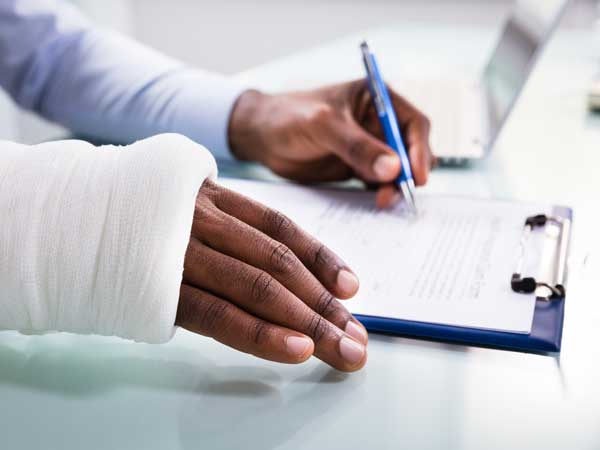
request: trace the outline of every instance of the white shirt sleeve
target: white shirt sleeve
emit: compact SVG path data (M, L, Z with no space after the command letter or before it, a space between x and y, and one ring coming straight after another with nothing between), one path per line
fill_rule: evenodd
M247 88L224 76L188 66L110 30L98 28L85 19L74 6L63 0L0 0L0 84L18 104L66 127L78 134L107 142L126 143L161 133L172 132L182 134L210 149L217 158L231 158L227 134L230 113L238 97Z
M161 135L124 147L105 146L96 148L82 141L62 141L30 146L0 141L0 301L0 328L32 333L59 331L113 335L150 343L166 342L173 334L185 253L189 241L197 194L206 177L216 177L217 170L214 159L206 149L180 135Z

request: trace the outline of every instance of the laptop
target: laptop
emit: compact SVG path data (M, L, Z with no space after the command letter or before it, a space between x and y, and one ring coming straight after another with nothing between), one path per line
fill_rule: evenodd
M431 119L431 146L442 165L463 165L472 160L480 159L489 154L532 70L545 44L549 39L565 10L569 0L521 0L516 2L510 15L504 24L500 37L490 58L478 79L470 82L463 80L437 80L413 81L403 84L401 91L420 108Z

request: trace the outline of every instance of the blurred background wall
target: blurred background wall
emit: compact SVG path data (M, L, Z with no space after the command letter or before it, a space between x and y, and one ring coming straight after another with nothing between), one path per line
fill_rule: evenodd
M499 27L512 2L511 0L244 0L102 0L72 0L101 25L116 29L190 64L228 74L232 74L301 49L313 46L362 29L412 22L478 24L484 26ZM30 143L66 135L65 130L16 109L0 91L0 138ZM596 18L595 0L576 0L564 21L563 27L591 26Z

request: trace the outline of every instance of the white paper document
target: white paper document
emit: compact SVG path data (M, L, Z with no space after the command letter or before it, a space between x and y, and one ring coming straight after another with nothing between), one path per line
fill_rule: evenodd
M221 184L281 211L337 253L359 276L361 286L356 298L343 303L352 313L438 324L530 334L535 306L535 296L514 293L510 286L510 278L517 260L519 244L525 218L534 214L552 211L550 206L444 196L418 195L419 214L416 218L401 205L390 211L378 211L374 206L374 195L366 192L308 188L299 186L233 179L221 179Z

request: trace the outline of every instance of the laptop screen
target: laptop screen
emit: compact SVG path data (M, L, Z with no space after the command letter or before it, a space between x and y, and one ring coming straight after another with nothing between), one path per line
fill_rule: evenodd
M521 0L516 2L515 8L505 25L496 48L484 72L483 80L488 99L488 104L490 116L490 140L494 140L527 79L537 56L563 12L568 0Z

